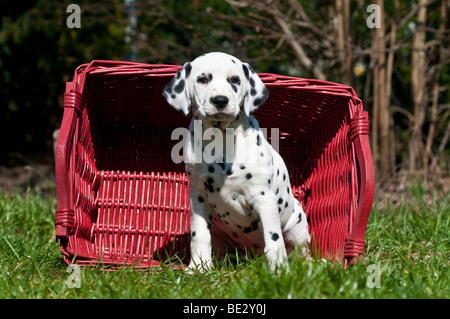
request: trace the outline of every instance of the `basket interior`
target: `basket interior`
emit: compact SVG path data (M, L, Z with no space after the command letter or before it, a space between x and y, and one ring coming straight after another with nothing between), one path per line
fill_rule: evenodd
M84 105L74 138L77 157L75 168L75 211L77 223L74 236L69 242L68 251L76 252L79 262L89 262L94 259L113 264L137 262L145 265L170 258L187 263L189 255L189 235L190 225L188 187L188 180L184 172L184 164L175 164L171 159L171 149L179 140L171 140L171 133L175 128L188 126L190 119L169 106L160 93L173 75L90 74L86 79L83 95ZM349 137L349 115L348 98L298 86L280 85L283 81L268 80L261 76L269 90L269 100L254 114L262 128L267 128L269 142L272 128L279 128L279 150L286 163L290 176L293 192L302 203L308 218L313 251L322 257L341 258L355 209L354 190L351 185L354 178L354 157Z

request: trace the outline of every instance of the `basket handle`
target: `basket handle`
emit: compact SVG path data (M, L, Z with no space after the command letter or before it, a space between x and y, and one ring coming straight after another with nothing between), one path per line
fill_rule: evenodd
M55 177L57 196L57 207L55 215L56 235L56 240L67 240L69 236L69 229L74 228L73 188L72 172L73 170L73 160L71 160L74 155L72 151L73 147L73 138L76 126L78 115L81 109L82 103L82 97L76 90L76 85L72 82L67 82L64 97L64 112L55 152Z
M357 209L352 229L350 231L350 236L346 240L346 244L344 250L345 264L353 264L358 262L364 254L365 235L367 223L369 218L374 196L375 182L373 160L370 147L369 138L369 126L368 113L364 111L357 111L352 119L350 123L350 137L353 141L357 160L359 164L360 181L359 190L359 196Z

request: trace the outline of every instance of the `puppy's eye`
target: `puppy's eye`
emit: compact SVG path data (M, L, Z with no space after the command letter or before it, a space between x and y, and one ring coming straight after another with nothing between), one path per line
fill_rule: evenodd
M232 76L229 80L229 81L231 84L240 85L241 83L240 77L238 76Z
M203 84L207 84L209 81L209 79L204 75L202 75L197 78L197 83Z

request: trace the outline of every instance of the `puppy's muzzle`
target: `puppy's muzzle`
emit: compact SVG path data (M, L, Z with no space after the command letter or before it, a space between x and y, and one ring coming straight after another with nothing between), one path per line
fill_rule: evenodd
M229 100L228 97L222 95L218 95L216 96L211 98L210 101L216 108L218 111L222 111L228 104Z

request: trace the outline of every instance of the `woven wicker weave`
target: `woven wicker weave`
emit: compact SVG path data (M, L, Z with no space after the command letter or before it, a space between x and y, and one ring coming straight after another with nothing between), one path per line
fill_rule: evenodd
M174 164L170 157L172 147L180 141L171 140L171 132L178 127L187 127L190 119L167 105L161 94L164 87L181 66L154 65L126 62L94 61L77 68L72 82L67 83L64 99L64 114L56 150L56 164L57 208L55 217L56 233L65 262L83 265L105 264L116 266L133 264L139 267L153 266L176 256L177 260L187 263L189 258L190 222L188 180L184 172L184 164ZM270 98L255 114L262 128L266 128L270 139L271 128L279 128L279 150L288 168L293 191L304 207L308 220L314 254L348 264L354 262L363 255L365 230L374 194L374 173L368 138L369 124L367 114L362 108L362 103L351 87L329 82L289 77L272 74L259 74L269 91Z

